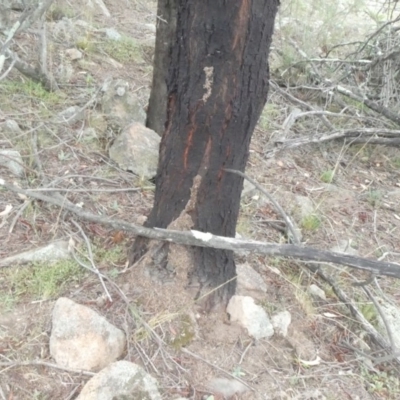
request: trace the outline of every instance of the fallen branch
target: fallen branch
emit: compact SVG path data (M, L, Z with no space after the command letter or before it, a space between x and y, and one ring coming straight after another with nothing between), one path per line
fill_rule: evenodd
M314 264L306 263L305 266L309 271L316 274L331 286L337 296L350 311L354 317L361 325L365 331L369 334L373 341L386 351L391 350L389 355L390 359L400 363L400 358L396 350L391 329L379 305L371 293L365 286L368 282L360 282L352 285L362 285L364 290L373 302L383 321L386 328L387 334L389 341L379 332L375 328L364 316L357 306L357 305L340 287L337 281L331 276L326 273L322 267L316 267ZM270 199L277 210L281 215L290 229L293 229L291 222L282 208L272 197L269 193L264 190L260 185L245 174L239 171L233 170L226 170L232 172L244 177L247 180L252 183L264 194ZM298 235L294 234L292 237L293 243L299 245L300 243L300 239ZM372 278L376 283L376 278L374 274L371 274Z
M44 86L46 90L50 91L54 91L58 89L58 86L54 78L43 73L32 67L26 62L20 59L17 54L7 49L5 53L8 58L7 60L10 64L13 63L15 68L22 74L36 82L40 83Z
M53 204L72 212L81 218L89 221L109 226L116 230L124 230L129 231L137 235L146 237L152 239L172 242L183 245L215 248L236 251L248 251L256 253L284 257L289 257L306 261L310 261L325 262L349 266L353 268L371 272L379 275L383 275L400 279L400 265L393 263L377 261L343 254L296 245L282 245L257 241L243 240L227 237L223 237L197 231L184 232L157 228L148 228L123 221L93 214L73 205L67 200L60 198L56 198L32 191L19 188L16 186L5 183L4 180L0 180L0 185L13 192L18 193Z
M398 125L400 125L400 115L384 106L377 103L373 101L368 99L367 97L363 97L354 93L350 90L339 85L338 85L333 89L341 94L346 96L363 104L369 108L377 113L382 115L388 119L394 122ZM328 80L325 81L329 82Z
M400 146L400 130L393 130L382 128L360 128L358 129L346 129L309 136L304 136L292 139L281 141L275 141L276 148L267 151L267 157L270 157L280 151L310 144L314 144L341 139L351 139L352 143L362 143L392 145Z
M320 110L315 108L309 104L297 98L281 88L277 83L271 80L269 82L270 86L280 93L282 95L292 102L310 111L322 111ZM321 115L317 114L317 115L322 121L325 126L329 129L333 130L334 128L333 126L328 119L327 119L325 115Z

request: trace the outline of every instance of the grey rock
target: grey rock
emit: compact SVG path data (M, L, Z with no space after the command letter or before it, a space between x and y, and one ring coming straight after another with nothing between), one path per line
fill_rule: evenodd
M111 324L104 318L88 307L78 304L67 298L59 298L54 307L52 317L52 329L50 339L50 353L59 365L63 367L96 371L100 370L116 360L121 356L125 348L126 340L124 332Z
M380 306L381 311L383 314L390 328L394 343L398 350L400 347L400 310L398 307L379 297L375 297ZM387 331L384 323L379 314L378 319L379 329L382 333L387 335Z
M234 295L230 300L227 309L228 315L230 313L231 321L235 322L236 321L248 331L249 335L255 338L255 339L268 338L272 337L274 333L274 329L266 312L261 306L255 304L254 299L248 296L242 296Z
M252 197L253 196L257 193L257 189L253 184L246 180L245 180L243 185L243 189L241 194L241 198L243 199L247 199Z
M68 241L60 240L62 241L56 241L47 245L43 247L28 251L12 256L4 258L0 261L0 266L5 266L15 264L21 264L31 262L46 262L69 258L70 254L68 250Z
M310 337L310 336L303 332L299 329L294 328L290 330L289 334L286 338L290 344L295 350L297 357L303 360L310 361L315 360L318 355L318 352L316 348L314 343Z
M109 153L110 158L118 164L121 169L130 171L137 175L143 179L151 179L156 175L158 160L160 137L157 133L136 122L130 125L119 135L110 148Z
M75 48L70 48L65 51L65 53L70 60L74 61L82 58L82 52Z
M298 395L293 399L295 400L325 400L328 398L318 389L310 389Z
M96 136L102 138L108 138L108 139L112 138L112 135L108 136L107 128L108 124L106 119L104 115L95 111L91 111L93 112L88 113L87 120L88 126L96 131Z
M74 75L75 71L69 60L65 59L57 66L57 67L55 71L55 75L58 81L63 82L65 83L70 81Z
M230 398L236 394L241 394L248 390L246 386L240 382L236 380L223 378L214 378L206 384L206 388L211 392L216 395L223 396L223 398Z
M271 320L274 330L276 334L280 334L281 336L286 337L288 332L288 328L291 322L291 315L289 311L285 311L272 315Z
M247 262L243 264L239 264L236 266L237 278L237 282L236 295L248 295L257 298L263 298L267 291L267 287L261 275L252 268Z
M144 28L150 32L155 34L156 32L156 26L155 24L147 23L142 25Z
M84 109L82 111L81 107L75 106L71 106L64 110L59 113L58 112L58 117L61 122L64 122L69 124L73 124L79 121L82 121L85 117Z
M111 128L112 129L118 132L133 122L139 122L144 124L146 119L146 115L140 102L136 95L130 92L129 82L119 79L117 80L107 80L103 85L102 90L103 94L101 102L101 110L105 115Z
M10 119L6 119L5 121L0 123L0 130L4 132L4 133L15 134L15 135L23 133L22 132L22 131L18 124L15 120Z
M324 291L316 285L315 284L311 284L308 290L311 295L317 298L324 300L326 300L326 295Z
M81 132L83 133L80 135L86 139L98 139L98 136L95 129L91 127L89 127L85 129Z
M113 28L105 28L104 31L107 37L108 38L112 40L118 41L119 40L122 38L122 35L117 31Z
M156 380L148 374L139 366L133 363L126 361L118 361L105 368L88 381L77 398L76 400L114 400L118 399L141 400L161 400L161 396L157 389Z
M0 150L0 166L6 167L13 175L20 177L24 175L24 164L21 156L19 152L15 150L10 150L6 149L8 150Z

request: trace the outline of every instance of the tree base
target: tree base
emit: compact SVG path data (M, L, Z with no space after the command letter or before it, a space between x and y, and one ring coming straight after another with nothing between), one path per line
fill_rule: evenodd
M136 276L137 264L147 270L146 274L157 284L171 284L175 286L177 296L182 291L186 291L194 302L207 312L211 311L220 306L226 306L229 300L236 290L236 271L233 252L209 248L183 246L166 242L156 242L142 237L138 237L131 249L129 256L129 265L134 268L133 272ZM169 225L167 229L180 230L190 230L193 226L193 221L185 209L178 218Z

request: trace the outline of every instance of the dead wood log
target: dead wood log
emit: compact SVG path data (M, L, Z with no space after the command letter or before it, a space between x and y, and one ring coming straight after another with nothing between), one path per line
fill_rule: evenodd
M70 202L66 199L56 198L30 190L25 190L0 180L0 185L13 192L18 193L59 206L75 214L82 219L109 226L117 230L125 230L135 234L157 240L173 242L179 244L191 246L207 247L220 249L231 250L235 252L245 251L274 256L283 257L287 257L307 261L312 261L338 264L361 270L368 271L377 275L382 275L400 279L400 265L398 264L373 260L299 245L279 244L248 240L243 240L227 237L223 237L197 231L189 231L185 232L156 228L148 228L123 221L103 216L99 216L83 210Z

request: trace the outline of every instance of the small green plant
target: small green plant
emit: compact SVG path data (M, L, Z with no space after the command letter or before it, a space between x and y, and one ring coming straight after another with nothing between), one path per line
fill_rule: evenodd
M59 103L62 99L62 96L56 92L50 92L45 89L42 84L33 81L29 79L24 79L24 81L8 81L2 82L2 93L5 95L21 95L25 96L32 101L38 102L42 102L48 105L55 104Z
M262 130L268 130L273 128L273 121L276 121L280 114L280 112L276 105L272 103L267 103L264 108L258 122L259 125Z
M119 270L116 268L112 268L108 273L109 278L113 279L117 278L119 274Z
M378 316L377 311L373 303L364 303L360 304L359 308L365 319L373 325L376 326L378 321Z
M91 53L95 51L96 50L96 46L94 41L90 33L88 31L85 36L80 37L76 42L75 44L78 49L83 51L86 53Z
M301 226L304 230L309 231L314 231L318 229L321 225L321 220L318 216L314 214L312 214L305 216L301 221Z
M191 343L195 335L193 326L193 322L188 315L184 314L185 315L181 315L179 321L177 321L179 325L178 328L179 332L178 335L173 338L170 343L172 347L178 350L186 346Z
M16 302L16 301L15 297L8 293L5 293L0 295L0 312L8 312L12 310Z
M246 375L246 374L242 369L240 365L238 366L237 366L233 369L232 374L235 377L240 378Z
M35 263L29 266L20 266L15 269L11 269L5 279L9 281L12 292L16 298L26 294L34 296L41 299L46 299L58 296L63 290L67 284L74 281L78 281L84 276L84 270L74 260L62 260L55 263Z
M320 177L321 181L328 184L332 183L333 179L334 179L335 171L333 170L327 170L322 173Z
M58 152L58 157L59 161L66 161L70 159L71 157L72 156L68 153L64 153L63 149L62 151L61 149L59 153Z
M398 169L400 169L400 157L397 157L393 159L392 162L393 166Z
M143 61L141 48L134 39L127 37L122 37L121 39L117 40L108 39L106 42L100 45L101 49L105 51L109 55L116 60L122 63L131 62L138 63L142 63Z
M266 312L270 315L271 315L277 312L278 310L279 309L277 304L276 303L265 300L264 301L260 301L260 306L265 309Z
M121 261L125 256L125 250L123 246L119 245L115 245L108 249L104 248L101 244L98 245L96 244L93 249L94 254L95 262L110 264L115 264Z
M385 372L370 372L365 365L361 365L361 375L365 382L369 392L381 395L385 398L390 399L398 399L400 394L400 381L397 375L390 375Z
M32 399L35 400L46 400L49 398L44 394L42 393L37 390L35 390L32 394Z
M381 203L382 197L382 193L378 190L369 190L368 194L367 195L367 200L369 204L373 207L377 207Z

